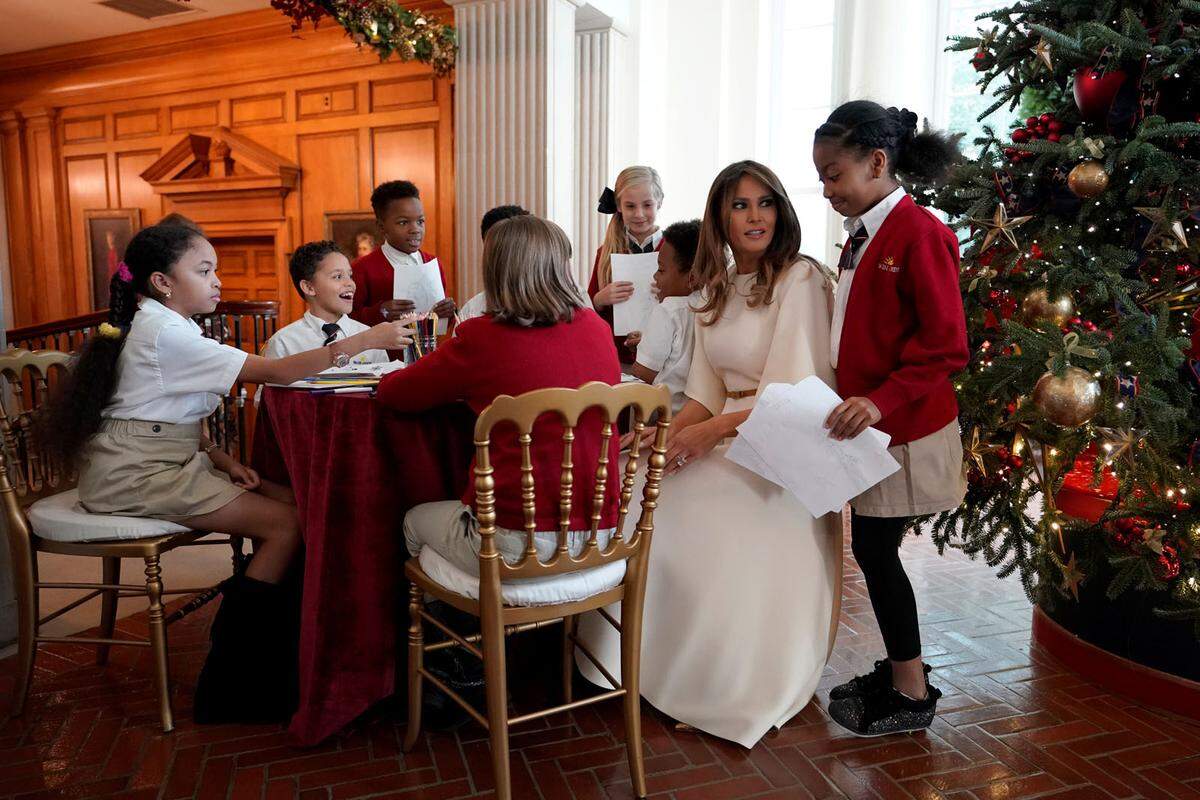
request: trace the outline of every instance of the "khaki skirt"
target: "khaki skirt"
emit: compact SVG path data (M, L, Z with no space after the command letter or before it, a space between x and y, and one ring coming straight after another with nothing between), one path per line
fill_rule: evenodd
M901 469L849 502L858 515L871 517L912 517L952 510L960 505L966 493L965 471L958 419L937 431L918 440L888 448L889 452L900 464Z
M178 521L218 510L247 491L234 485L226 474L216 469L208 455L199 451L200 423L176 424L136 420L104 419L99 430L86 444L80 463L79 491L81 504L90 512Z

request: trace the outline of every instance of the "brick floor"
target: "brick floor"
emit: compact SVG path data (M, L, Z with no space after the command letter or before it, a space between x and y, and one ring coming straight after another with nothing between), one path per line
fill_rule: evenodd
M840 637L815 703L751 751L702 735L674 731L673 722L646 708L645 747L652 796L677 800L840 798L982 800L1036 797L1075 800L1114 798L1200 798L1200 725L1113 696L1069 673L1029 642L1030 608L1017 584L996 580L986 566L953 554L938 558L926 538L907 543L904 554L920 599L926 655L944 695L934 727L918 735L862 740L842 734L825 713L825 689L866 666L881 651L864 589L849 551ZM197 727L188 720L194 679L206 649L212 606L172 628L171 650L179 728L171 736L158 733L146 654L138 650L116 651L108 668L95 667L92 649L65 645L43 649L26 719L0 719L0 798L229 798L337 800L364 797L442 800L492 797L487 742L480 730L467 725L456 734L428 734L413 754L398 752L404 726L394 708L379 707L334 740L312 750L292 749L278 726ZM537 722L513 736L513 784L517 797L547 800L605 800L631 797L618 707L612 703ZM15 664L0 661L0 715L8 705ZM537 698L539 683L514 687L518 705ZM136 616L120 624L135 633L144 622Z

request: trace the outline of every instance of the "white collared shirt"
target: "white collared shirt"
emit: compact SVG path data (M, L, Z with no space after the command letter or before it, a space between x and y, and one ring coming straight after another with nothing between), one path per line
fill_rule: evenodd
M406 253L395 248L386 241L381 246L382 252L389 263L395 271L407 270L413 268L419 269L424 262L420 252Z
M685 389L691 365L694 345L694 308L701 304L700 292L695 292L687 296L663 298L652 310L637 348L636 361L644 367L657 373L653 385L666 385L671 392L673 412L678 412L686 402Z
M660 228L652 233L649 237L639 243L635 237L627 232L627 237L630 243L637 246L640 250L644 252L645 248L648 243L652 245L652 250L657 250L662 239L662 229Z
M327 336L321 328L326 322L308 310L301 318L277 331L268 341L263 352L264 356L270 358L282 358L322 347ZM336 337L335 342L370 329L368 326L344 314L337 322L340 329ZM390 360L385 350L372 349L364 351L350 358L352 363L384 363Z
M832 320L831 337L831 366L837 367L843 323L854 277L858 272L857 267L878 230L892 210L896 207L906 194L904 187L899 187L859 217L851 217L844 220L843 225L848 234L853 233L861 223L865 228L867 237L855 253L853 260L854 269L848 270L838 277Z
M239 349L204 337L198 324L152 299L146 297L140 303L117 361L116 390L102 413L103 418L143 420L176 424L198 422L213 412L223 396L231 390L249 354Z
M487 309L487 303L486 292L479 292L467 301L463 306L458 309L458 319L460 323L484 315Z

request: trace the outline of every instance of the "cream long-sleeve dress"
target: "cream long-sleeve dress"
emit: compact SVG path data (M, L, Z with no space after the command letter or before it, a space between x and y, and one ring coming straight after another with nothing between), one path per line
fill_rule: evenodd
M783 725L810 701L832 647L841 583L841 520L837 513L814 519L792 494L725 458L728 441L664 481L655 520L648 575L641 663L641 695L669 717L750 748L772 727ZM829 283L818 266L802 259L780 276L772 304L753 308L746 305L754 275L734 275L736 290L716 325L696 327L695 348L686 394L716 414L749 410L756 398L726 399L727 393L764 388L774 382L794 383L813 374L834 386L829 357L831 294ZM595 613L582 617L579 632L613 675L619 675L619 639L614 629ZM576 659L586 678L600 686L612 688L581 654Z

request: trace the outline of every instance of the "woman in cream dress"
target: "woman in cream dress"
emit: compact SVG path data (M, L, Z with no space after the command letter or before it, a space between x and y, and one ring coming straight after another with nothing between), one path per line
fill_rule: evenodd
M705 303L697 313L695 349L686 391L689 400L672 423L664 484L656 513L644 615L641 667L641 694L661 712L704 731L751 748L771 727L783 725L811 700L833 643L840 592L841 562L841 518L834 513L815 520L792 494L724 457L729 438L749 415L758 393L771 383L794 383L813 374L834 385L828 357L831 305L831 283L817 263L799 255L800 232L795 213L776 175L763 165L748 161L732 164L718 175L709 194L694 271L703 282ZM595 614L581 620L580 635L612 673L619 674L619 641L614 630ZM608 685L585 657L576 659L591 682ZM734 264L729 267L725 247L733 252Z

